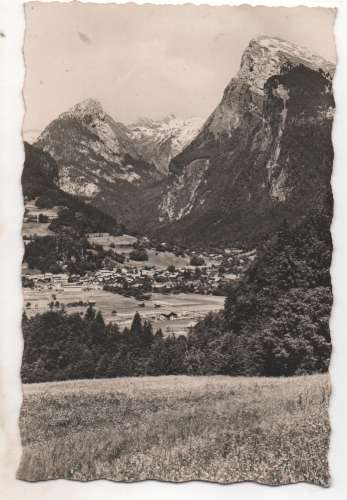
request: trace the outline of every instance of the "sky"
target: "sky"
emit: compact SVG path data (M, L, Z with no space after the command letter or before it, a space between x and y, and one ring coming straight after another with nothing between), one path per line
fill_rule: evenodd
M318 8L235 7L134 5L29 2L26 6L26 30L24 48L26 72L24 91L26 111L24 122L24 135L39 132L61 113L86 98L96 98L113 118L126 124L134 122L140 117L159 119L171 113L183 118L194 116L207 117L220 101L225 87L238 70L242 54L251 39L260 35L277 36L307 47L334 63L336 57L333 30L335 15L334 9Z

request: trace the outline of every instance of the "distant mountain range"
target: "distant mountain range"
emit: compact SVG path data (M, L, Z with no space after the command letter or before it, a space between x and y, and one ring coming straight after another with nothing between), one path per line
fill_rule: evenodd
M131 136L137 150L143 159L150 163L154 163L158 171L165 176L167 176L171 159L181 152L196 136L203 124L203 120L199 118L180 119L176 118L174 114L171 114L161 120L153 120L145 118L140 119L135 123L129 126Z
M104 111L100 103L93 99L87 99L62 114L41 133L35 142L35 146L50 154L59 164L59 185L65 191L88 198L93 198L102 192L104 184L126 183L138 186L155 182L167 175L170 160L181 151L194 138L202 124L201 119L179 120L172 115L156 121L144 118L129 126L116 121Z
M242 57L239 72L226 87L221 101L204 124L200 118L181 120L171 115L159 121L143 118L128 126L118 122L105 113L100 103L92 99L84 101L58 117L39 136L34 146L49 154L56 161L57 171L54 182L62 190L86 200L138 232L148 232L161 238L181 241L188 244L241 242L252 244L273 230L284 220L294 222L312 208L324 207L330 195L330 180L333 156L331 131L334 109L332 86L334 66L317 55L292 43L277 38L259 37L250 41Z

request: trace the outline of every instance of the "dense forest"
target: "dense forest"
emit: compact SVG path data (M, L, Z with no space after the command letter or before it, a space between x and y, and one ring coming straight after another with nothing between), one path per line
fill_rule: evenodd
M82 378L174 374L214 374L284 376L323 372L328 369L331 349L329 327L329 319L332 301L329 267L331 259L330 215L313 212L294 227L289 228L285 222L276 234L264 244L252 266L241 283L229 288L224 311L218 314L210 314L193 329L187 337L171 335L165 338L160 330L154 333L150 323L142 320L137 312L130 328L122 329L112 323L106 325L101 314L89 306L82 318L78 313L69 315L63 310L51 310L30 319L23 317L24 347L22 371L23 382L28 382Z
M208 360L206 365L218 363L218 373L227 373L270 376L293 375L326 371L329 364L331 349L329 322L332 300L330 273L332 246L330 231L331 214L320 212L312 212L295 227L289 228L285 222L273 237L263 245L256 260L241 283L229 289L225 304L223 316L210 316L198 325L189 338L197 345L201 355Z
M165 338L159 329L154 335L150 322L142 321L140 315L136 313L130 328L119 329L117 325L110 323L106 325L100 312L96 312L90 305L82 318L79 314L68 315L63 311L52 310L28 320L24 315L23 326L25 344L22 367L22 378L24 382L32 382L71 379L101 377L134 376L147 374L152 375L175 373L184 373L183 362L187 344L185 337L176 338L173 336Z
M100 245L91 243L84 237L75 238L60 234L55 236L32 237L25 247L23 262L27 263L30 269L37 269L44 273L49 272L55 274L63 272L82 275L89 271L95 271L103 267L112 267L124 262L124 256L118 253L111 248L106 250Z

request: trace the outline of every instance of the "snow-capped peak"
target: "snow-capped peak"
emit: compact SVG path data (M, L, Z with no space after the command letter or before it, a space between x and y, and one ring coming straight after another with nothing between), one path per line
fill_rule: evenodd
M155 120L146 118L142 118L128 127L131 132L131 136L138 150L143 158L154 163L160 172L167 174L170 160L179 153L195 138L203 123L203 119L195 117L191 118L183 119L176 118L175 114L171 113L160 120Z

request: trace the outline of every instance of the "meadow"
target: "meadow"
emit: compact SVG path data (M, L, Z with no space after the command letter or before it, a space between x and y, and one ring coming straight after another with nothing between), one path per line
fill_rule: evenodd
M189 265L190 260L189 256L181 257L183 256L177 256L171 252L159 252L154 249L147 249L148 260L144 261L139 261L127 260L127 266L138 267L136 268L153 267L160 269L165 269L169 266L174 266L178 268ZM128 257L130 252L134 249L133 244L139 240L137 238L129 235L115 236L110 235L94 236L89 235L87 240L91 243L102 245L105 250L109 250L111 248L118 253L123 254Z
M41 290L37 289L23 288L24 305L30 303L30 307L25 308L28 317L47 311L53 294L60 303L66 304L82 300L83 302L94 301L97 310L101 311L106 322L113 321L123 327L130 325L136 311L140 312L142 317L151 321L154 329L161 328L164 333L186 334L189 326L193 321L203 317L210 311L217 311L223 309L225 297L218 296L187 293L171 294L152 293L150 299L145 302L145 308L140 308L138 300L132 297L127 297L102 290L86 290L76 287L76 289L53 290L45 289ZM160 319L160 314L174 312L179 316L172 321ZM67 312L85 312L85 306L68 308ZM111 313L116 310L116 314Z
M216 376L208 377L176 376L73 381L23 385L24 397L20 418L23 453L17 475L19 479L31 481L64 478L77 480L106 479L118 481L133 481L151 479L175 481L205 480L226 483L250 480L268 484L284 484L305 481L324 486L330 484L327 457L330 431L328 413L330 386L327 374L286 378L256 378Z

